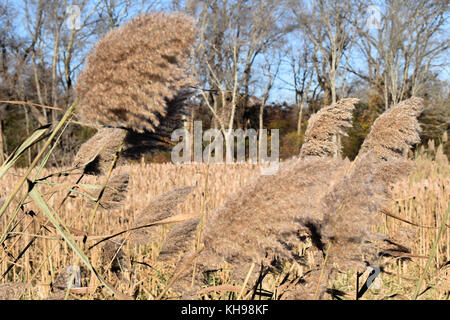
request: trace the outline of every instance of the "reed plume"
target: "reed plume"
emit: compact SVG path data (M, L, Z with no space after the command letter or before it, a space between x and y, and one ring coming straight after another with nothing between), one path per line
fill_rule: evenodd
M362 145L359 154L372 150L382 159L388 160L404 156L411 147L413 145L420 142L420 135L421 129L419 124L417 118L423 110L423 99L416 97L412 97L390 108L377 118L373 124L370 132Z
M106 243L102 246L101 253L101 259L103 266L107 267L110 271L116 273L120 273L131 268L129 259L122 248L124 244L124 239L113 239L105 242Z
M222 207L215 210L206 220L203 233L204 249L199 255L196 261L197 271L197 288L202 284L205 271L217 269L224 264L232 266L234 279L243 281L252 263L276 271L280 261L297 260L296 250L297 244L301 241L300 230L308 231L312 221L321 221L322 215L318 195L322 194L327 185L342 176L350 164L348 160L313 157L309 157L304 159L296 158L282 163L277 173L270 176L260 175L256 177L240 190L230 195ZM187 270L174 287L181 291L189 284L192 276L189 264ZM256 269L250 276L250 281L255 281L258 272ZM177 270L189 259L183 258L179 264ZM193 292L183 291L188 297ZM190 252L184 257L188 257L194 253Z
M345 175L329 189L328 193L322 198L324 216L322 221L316 227L319 231L321 242L330 248L328 264L325 268L324 284L334 275L333 267L343 270L353 269L361 272L369 265L379 265L381 256L395 251L409 252L409 248L395 242L398 239L407 239L406 235L402 237L397 234L397 239L390 238L385 235L374 231L377 225L381 221L380 211L388 206L390 199L391 185L409 173L413 167L411 162L404 158L407 150L414 144L420 142L420 128L417 119L423 108L421 99L413 97L384 112L374 123L368 136L364 142L358 155ZM321 282L320 297L324 295L326 290ZM298 290L304 294L305 286Z
M76 87L76 93L80 106L78 115L82 121L89 124L131 129L138 132L152 132L156 131L161 122L161 117L166 117L168 102L177 101L179 92L184 96L187 89L193 83L193 79L189 75L189 63L191 50L196 38L197 33L193 19L178 13L155 13L137 16L122 26L110 32L98 42L88 56L86 65L79 77ZM181 106L180 102L175 104Z
M192 249L195 238L195 234L201 218L195 218L179 223L172 228L165 239L161 250L157 259L161 261L166 261L177 258L181 254L185 254L191 249Z
M142 210L133 223L133 227L137 227L147 225L160 220L168 218L176 214L178 206L185 201L187 197L195 188L194 186L187 186L185 187L176 188L169 192L158 196L152 199L146 207ZM151 226L153 227L141 228L132 232L131 237L132 241L137 244L147 244L156 241L160 230L160 226Z
M70 285L73 288L77 288L81 287L82 279L82 275L80 266L69 266L60 270L57 274L54 282L52 286L53 291L55 292L67 289ZM70 281L72 277L72 285Z
M81 146L74 159L73 166L82 168L84 174L93 175L104 175L108 170L120 144L124 139L126 134L125 130L114 128L100 128L97 133Z
M114 175L109 179L108 183L103 192L100 199L99 207L108 210L114 210L119 208L124 205L124 201L127 197L130 176L129 173L123 173ZM101 189L92 195L96 200L100 195ZM93 207L94 203L92 202L88 202L88 207Z
M328 263L321 268L315 268L289 296L300 298L323 298L327 290L327 282L336 273L334 267L344 270L353 269L360 271L369 263L378 264L381 252L388 247L389 239L384 235L373 231L380 219L379 211L387 206L390 200L390 186L409 173L411 166L408 160L401 158L396 158L386 161L380 157L375 147L368 146L367 151L359 155L352 165L347 161L326 158L334 149L330 146L332 134L343 133L343 129L351 125L351 111L356 100L351 99L326 108L320 112L313 118L307 131L308 140L299 159L283 163L278 173L272 176L260 176L237 193L229 197L228 201L208 218L205 226L204 235L205 251L199 255L198 264L200 272L216 268L223 262L234 267L233 278L242 281L251 263L261 264L271 269L275 266L274 261L292 260L296 259L293 249L299 241L299 230L306 229L315 247L327 255ZM399 130L408 126L411 122L395 121L390 123ZM340 109L347 116L334 118L331 110ZM378 126L372 129L373 136L377 134ZM310 157L317 154L323 157Z
M352 126L353 112L355 105L360 99L352 98L348 98L346 99L342 99L336 103L323 108L318 112L310 117L305 135L305 141L301 149L300 156L303 158L307 156L329 156L333 154L337 147L339 151L342 146L336 146L336 143L332 141L335 134L346 135L346 129Z

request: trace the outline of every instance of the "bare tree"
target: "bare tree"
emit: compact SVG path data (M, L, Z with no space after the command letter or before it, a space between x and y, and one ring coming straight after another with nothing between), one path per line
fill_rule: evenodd
M380 18L376 27L370 30L365 21L355 20L354 24L359 35L358 46L367 63L364 71L349 67L350 71L382 90L384 103L386 108L413 95L423 95L432 70L436 70L445 63L445 55L448 51L450 40L442 34L445 30L446 23L448 19L448 2L440 0L421 1L417 0L413 1L386 0L378 7ZM358 9L361 14L367 11L367 4L359 4Z
M202 31L201 41L198 49L195 74L204 88L201 92L205 101L213 115L214 121L223 133L226 141L227 149L227 159L231 159L232 151L228 148L236 115L239 97L243 95L248 100L252 71L256 58L270 47L274 42L279 40L283 32L277 24L282 13L279 5L281 1L256 0L240 1L212 0L200 2L190 1L188 12L197 12L199 21Z
M340 74L342 62L345 57L344 54L351 46L354 35L354 31L352 25L352 4L350 0L339 1L327 0L316 0L312 2L309 10L305 12L306 5L301 3L293 2L291 8L301 27L304 31L304 35L314 44L316 74L325 94L326 103L335 103L337 99L337 80L341 74Z
M295 105L298 110L297 131L297 135L300 136L301 132L301 126L304 109L307 103L309 93L313 82L314 70L314 57L315 55L313 46L308 41L303 38L303 40L299 48L290 48L290 54L288 55L289 63L291 70L293 80L293 84L295 96Z
M279 72L281 63L281 50L273 50L271 55L264 55L264 59L262 69L265 85L264 91L260 102L259 117L259 157L261 160L262 145L263 141L264 117L264 110L275 82Z
M326 104L336 103L337 99L337 81L342 75L342 63L345 57L344 54L350 47L353 41L354 35L354 29L352 26L352 21L353 9L351 0L338 1L330 0L316 0L311 2L311 6L308 11L305 10L306 6L300 2L292 2L291 7L300 27L304 30L304 35L314 44L314 67L318 82L324 91ZM340 144L340 137L335 135L334 140L337 146ZM339 155L340 148L336 147L335 158Z

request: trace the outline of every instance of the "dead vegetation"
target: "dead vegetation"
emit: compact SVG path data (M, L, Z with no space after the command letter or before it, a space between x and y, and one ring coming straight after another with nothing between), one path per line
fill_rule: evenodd
M157 299L173 297L193 298L201 296L213 299L226 297L220 291L238 293L234 298L254 298L264 284L265 296L275 299L324 299L338 291L345 295L352 291L332 288L342 274L361 273L370 265L396 268L384 262L386 256L402 259L428 256L435 262L434 271L437 275L449 262L449 232L444 220L448 215L449 165L441 150L437 149L433 159L416 157L415 163L406 157L412 146L420 141L417 118L422 110L422 99L412 97L389 109L376 120L356 159L352 162L336 157L340 147L335 138L351 126L354 106L359 100L348 98L323 108L309 120L304 143L299 156L283 162L275 175L261 175L257 165L126 165L119 160L145 149L143 142L168 133L164 125L180 116L192 82L187 71L190 50L196 34L193 21L181 14L162 14L141 15L106 35L89 55L76 87L79 107L78 116L87 123L101 128L79 151L71 168L63 173L44 172L43 179L29 179L24 199L7 202L11 206L0 215L2 253L0 264L3 283L0 287L0 298L70 298L80 294L90 298ZM387 216L397 219L395 223L409 223L420 230L429 229L433 235L439 229L438 237L415 238L401 226L390 229ZM19 185L15 179L22 174L20 170L10 172L1 182L4 193L16 195L25 179ZM448 298L449 292L440 282L445 276L433 277L436 296ZM427 177L420 176L415 166L425 166L429 173ZM432 197L416 201L418 190ZM76 182L67 182L68 171L77 176ZM417 262L411 266L420 274L422 265ZM406 190L405 200L394 196ZM422 217L432 220L424 228Z
M144 209L154 198L169 193L179 186L198 185L186 198L177 205L173 217L199 215L205 200L206 223L204 240L219 247L234 249L231 242L221 241L227 236L218 229L209 232L221 238L209 240L206 231L211 228L218 208L228 208L227 198L241 199L243 206L234 208L239 214L248 209L255 215L259 213L265 218L269 213L266 205L274 205L271 196L293 189L310 188L314 194L323 193L323 186L342 177L350 162L325 158L315 161L310 158L299 167L308 168L307 172L299 170L290 182L299 177L296 185L282 184L282 179L265 193L257 193L261 204L255 208L250 207L249 198L238 192L243 186L256 185L259 168L254 165L210 165L208 185L204 196L206 165L180 165L164 164L123 166L115 169L114 174L130 173L128 192L121 208L99 211L87 240L88 248L107 236L122 230L131 229ZM424 256L428 256L439 225L442 221L449 200L450 168L447 159L438 154L425 152L416 155L413 168L407 179L397 182L392 189L394 201L386 207L390 213L414 225L381 213L376 214L376 225L363 230L384 236L373 241L382 249L391 249L383 238L393 239L397 243L407 243L412 257L398 257L398 247L393 251L397 256L381 258L385 272L381 275L384 284L381 292L367 292L366 297L376 300L396 293L410 298L419 275L425 264ZM170 245L182 239L192 251L196 241L196 233L192 234L181 223L174 226L170 224L162 225L153 231L155 241L135 246L127 232L113 239L116 244L106 245L106 241L87 251L94 266L104 267L103 275L121 291L132 296L138 290L137 299L155 299L166 287L174 274L178 260L183 256L184 247ZM7 282L31 283L35 290L15 298L44 299L51 295L50 286L60 270L73 264L74 259L70 249L54 229L41 229L39 220L27 214L32 209L37 216L43 216L30 202L19 215L20 223L11 231L0 256L2 274L4 273L33 237L38 236L33 243L2 281ZM250 234L244 238L255 237L261 244L266 237L279 248L280 256L292 254L295 260L277 266L277 272L265 277L262 287L281 299L310 297L310 286L314 293L324 260L323 251L316 248L303 225L311 226L305 221L293 221L299 228L298 234L286 235L286 243L295 246L290 250L279 243L276 235ZM235 256L236 266L219 262L221 269L206 277L200 276L203 258L199 257L196 266L201 290L219 285L240 289L251 265L250 261L240 261L240 256L252 258L255 252L253 248L251 255L248 250L238 250L239 255ZM421 298L446 299L448 290L448 268L440 268L449 260L449 234L447 230L439 245L434 267L427 284L433 286ZM76 199L68 199L57 213L68 226L78 230L84 230L91 210L85 210L88 200L77 197ZM322 275L322 288L335 288L347 293L349 299L355 296L355 272L342 268L329 279ZM293 195L280 204L280 208L291 208L291 214L295 214L294 205L308 206L311 219L321 211L313 196L297 197ZM103 290L93 293L100 283L91 275L87 277L83 293L70 292L69 299L104 299L110 296ZM116 249L119 243L121 247L117 254L120 262L131 267L129 282L119 279L108 266L117 265L112 254L103 254L103 245ZM186 284L189 288L192 278L192 269L185 278L180 277L162 298L176 297L179 288ZM4 177L0 186L3 194L7 194L23 172L17 171ZM206 296L212 299L227 299L229 292L213 289L194 297ZM58 205L65 192L46 195L49 204ZM84 184L101 184L102 177L87 176ZM278 174L290 178L284 168L300 160L294 159L283 164ZM238 215L233 225L236 239L240 240L238 222L244 218ZM250 232L256 222L249 213L246 229ZM2 231L13 212L9 211L1 220ZM325 168L331 164L336 167L333 179ZM360 259L358 252L350 257L356 261ZM291 228L286 222L279 221L278 225ZM330 261L340 257L336 252L335 258L329 255ZM51 179L55 182L64 180L60 177ZM300 291L298 284L307 285ZM252 297L251 293L242 297L248 299ZM261 221L258 228L266 228ZM259 271L259 266L255 264L254 271ZM83 237L77 235L77 239L81 242ZM262 245L257 249L264 252ZM325 234L332 236L334 231ZM328 249L324 242L323 250ZM403 232L409 226L408 233ZM295 201L291 206L288 201Z

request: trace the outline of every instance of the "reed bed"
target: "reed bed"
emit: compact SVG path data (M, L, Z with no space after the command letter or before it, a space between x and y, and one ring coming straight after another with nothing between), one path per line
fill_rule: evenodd
M415 155L415 168L407 179L395 184L393 191L395 200L377 228L391 238L408 237L413 240L410 256L385 259L381 290L368 290L363 299L410 299L423 269L448 205L450 196L450 164L438 147L437 151L423 150ZM178 165L170 164L135 164L117 167L114 171L114 176L129 175L128 189L122 206L100 207L91 228L86 244L87 249L106 236L131 228L152 199L184 186L194 186L183 202L175 205L174 215L200 216L202 210L209 213L223 205L226 198L251 180L261 170L258 166L249 164L231 165L210 165L209 170L205 164ZM54 298L61 271L75 263L76 257L65 241L51 227L42 228L45 219L33 203L26 203L15 221L16 225L3 245L0 256L0 270L2 274L9 270L0 281L0 291L13 292L11 298L41 299ZM173 259L159 259L158 255L163 246L166 235L177 228L175 223L155 227L156 237L153 242L138 245L131 240L132 232L126 232L117 237L99 244L86 251L92 263L106 279L124 294L140 299L154 299L161 295L163 299L179 298L175 289L164 290L174 274L176 263ZM80 196L83 191L94 195L99 191L90 190L89 186L102 184L104 177L84 176L79 185L58 210L58 207L68 191L45 184L41 189L49 205L55 208L63 221L73 232L75 238L80 244L91 212L88 199ZM430 271L427 275L418 299L449 299L450 270L448 263L450 259L450 228L446 227L440 242ZM234 281L231 272L225 268L213 276L196 297L211 299L228 299L230 292L236 296L241 292L243 283ZM282 273L266 277L258 294L265 293L265 297L277 298L277 293L309 270L302 265L289 263L282 267ZM110 295L101 287L96 278L88 272L83 272L82 287L69 289L67 298L84 299L109 299ZM347 273L341 274L327 286L339 292L342 299L355 299L356 271L351 270ZM21 177L23 170L10 170L0 181L0 193L2 197L8 195ZM14 203L0 220L0 229L4 230L14 207ZM46 180L53 183L66 182L68 177L57 177ZM254 293L245 291L241 297L247 299L254 298ZM40 174L45 177L53 171L46 170ZM306 259L313 260L319 257L308 254ZM310 244L306 243L297 250L301 252ZM60 293L59 298L64 298L65 294ZM3 292L2 299L8 298Z

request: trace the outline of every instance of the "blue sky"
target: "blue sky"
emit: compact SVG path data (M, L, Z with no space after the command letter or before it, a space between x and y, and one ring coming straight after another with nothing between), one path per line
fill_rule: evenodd
M287 83L293 83L292 74L288 63L284 57L284 62L281 64L279 74L279 79L275 82L273 90L270 97L269 102L274 101L286 101L290 103L294 101L294 93ZM450 81L450 66L448 56L444 56L444 61L442 61L445 67L440 69L439 79ZM351 60L352 66L356 69L362 69L365 65L363 57L353 54ZM289 44L295 47L299 45L299 37L301 36L299 32L294 32L287 37ZM23 15L19 15L20 24L17 29L25 34L25 18ZM158 4L159 9L167 10L170 2L162 0ZM445 31L442 35L443 40L448 40L450 31L447 24ZM264 81L261 81L261 89L254 92L256 96L262 95L263 87L265 86ZM138 11L136 9L132 9L128 14L128 19L135 15ZM255 74L253 79L264 80L261 74ZM21 1L13 3L18 8L22 7ZM263 63L264 59L261 57L254 63ZM365 21L361 23L365 23L366 17L360 17ZM311 1L307 1L307 5L311 5Z

